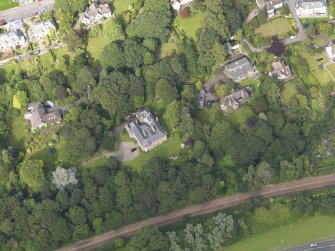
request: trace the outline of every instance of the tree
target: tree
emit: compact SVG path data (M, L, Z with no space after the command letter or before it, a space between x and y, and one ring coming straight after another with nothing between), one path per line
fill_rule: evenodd
M42 160L27 160L20 165L19 171L19 175L22 182L29 187L32 191L36 192L40 191L45 182L45 180L44 165Z
M121 68L125 66L125 56L123 50L123 48L119 45L115 43L111 43L113 44L110 44L105 47L104 48L100 57L101 64L106 68L108 67L115 68Z
M265 185L269 184L271 182L273 174L270 168L269 164L263 161L264 162L260 162L260 163L256 168L251 165L248 168L247 174L244 175L242 179L251 189L258 189Z
M184 107L183 107L181 111L181 121L179 126L181 135L182 135L182 139L185 141L191 137L193 133L194 127L194 123L188 108Z
M129 245L131 249L131 250L138 251L138 250L145 251L166 251L169 249L168 246L168 242L166 237L159 231L157 227L145 227L140 230L136 235L131 238Z
M78 181L75 176L76 176L76 169L74 168L67 169L59 167L57 167L55 171L52 172L52 182L58 189L62 189L67 186L70 185L75 185L79 182Z
M234 221L231 215L227 216L225 215L227 214L220 213L216 216L215 216L211 219L214 223L214 227L213 228L209 234L207 234L207 238L210 244L210 247L214 250L216 250L221 247L226 240L226 238L230 238L232 237L232 233L234 229Z
M195 225L187 223L185 230L184 228L185 236L185 240L191 250L198 251L204 251L208 248L204 238L204 233L203 226L200 224Z
M84 67L79 69L78 70L76 73L76 81L74 87L76 90L77 91L82 94L86 94L88 91L89 90L94 88L95 86L96 88L97 83L94 77L94 72L88 67Z
M168 105L178 98L178 92L175 86L174 86L166 80L164 79L162 79L158 81L156 85L156 89L155 94L156 92L156 98L158 98L162 100L164 104L164 105Z
M180 103L176 101L170 103L167 107L163 117L164 117L164 119L169 126L170 128L177 129L179 125L181 118L181 110Z
M13 108L19 109L19 111L22 107L26 107L29 101L29 100L25 91L17 91L15 95L13 97Z
M71 52L75 52L78 48L83 48L85 45L83 39L73 30L69 30L65 36L63 38L64 41L67 46L67 47Z
M112 42L117 41L121 41L125 40L125 35L123 31L122 27L120 23L114 19L110 19L109 21L104 24L103 29L104 36L106 37L108 41Z

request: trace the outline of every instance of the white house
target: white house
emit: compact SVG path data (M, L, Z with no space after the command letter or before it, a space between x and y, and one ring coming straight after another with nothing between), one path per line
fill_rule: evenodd
M171 0L171 5L173 8L174 9L178 11L182 8L192 3L193 0Z
M326 52L328 56L331 60L335 61L335 45L332 43L330 43L329 46L326 47Z
M0 51L6 51L12 49L19 48L17 47L23 48L27 46L27 42L23 34L19 32L15 31L13 31L9 32L0 34Z
M327 15L327 4L326 0L298 0L296 4L296 11L297 15L301 18L307 18L326 17Z
M256 0L256 2L257 6L261 9L265 9L267 12L268 17L271 17L275 15L275 10L279 9L279 8L283 7L283 0Z
M52 30L56 31L56 28L52 20L50 19L48 20L43 21L33 24L31 27L35 42L36 41L42 39L49 35Z

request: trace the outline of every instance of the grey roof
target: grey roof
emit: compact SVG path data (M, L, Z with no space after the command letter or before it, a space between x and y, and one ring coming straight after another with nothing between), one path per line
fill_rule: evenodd
M271 66L272 66L273 71L271 73L270 71L270 76L275 77L277 77L279 79L283 79L287 78L291 76L291 72L289 66L284 63L285 62L279 61L275 61L277 62L273 62Z
M46 108L43 104L39 103L30 103L28 106L28 110L30 110L30 115L31 115L29 119L30 121L32 130L39 128L46 125L47 124L51 124L51 125L62 122L62 118L59 110L55 110L51 112L46 112Z
M167 136L166 132L163 128L157 121L149 110L145 109L144 110L134 113L131 116L127 117L128 127L130 131L136 138L138 142L142 148L147 148L157 141L158 141Z
M237 79L244 76L245 75L250 71L255 72L255 70L253 66L250 62L247 57L244 57L231 63L227 64L225 68L229 73L233 79Z
M299 7L300 7L304 9L311 9L320 8L324 6L327 6L326 0L300 0L297 2L298 6Z
M224 97L222 101L222 105L228 108L230 107L234 107L236 108L241 104L245 102L250 97L248 92L244 89L242 89L228 96Z

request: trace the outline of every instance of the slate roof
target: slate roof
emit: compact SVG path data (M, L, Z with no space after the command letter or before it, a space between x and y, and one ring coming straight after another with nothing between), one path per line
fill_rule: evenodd
M297 6L302 8L305 9L313 9L320 8L324 6L327 6L326 0L300 0L297 2Z
M224 97L222 101L221 100L221 104L224 110L230 107L234 107L235 109L241 104L245 102L250 96L248 92L244 89L242 89L228 96Z
M163 128L154 117L148 109L144 109L144 110L134 113L126 118L128 125L128 129L130 133L134 135L140 145L143 149L150 148L151 145L167 136L166 132Z
M225 68L229 73L233 79L238 79L242 77L248 73L246 72L251 72L249 71L255 72L255 70L253 66L250 62L247 57L244 57L240 59L226 65Z

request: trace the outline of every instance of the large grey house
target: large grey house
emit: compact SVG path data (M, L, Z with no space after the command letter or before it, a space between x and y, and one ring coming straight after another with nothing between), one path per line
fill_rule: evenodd
M158 123L158 121L148 109L145 109L140 111L136 112L131 115L126 117L127 123L125 127L130 137L135 139L143 151L147 152L151 150L155 147L159 145L167 140L167 134L163 127Z
M59 110L58 109L54 110L49 109L49 107L43 104L39 103L32 103L28 105L28 110L29 111L24 114L24 118L29 121L30 121L31 127L31 131L33 132L37 129L39 129L48 125L53 125L58 124L62 122L62 118Z
M238 82L239 82L251 77L257 77L258 73L256 69L251 63L247 57L243 57L231 63L230 63L225 66L225 70L227 74L233 81Z
M220 105L222 110L225 111L230 108L232 108L235 110L239 108L239 106L248 100L250 96L246 89L242 89L238 91L237 91L232 94L225 97L221 99L221 105Z

